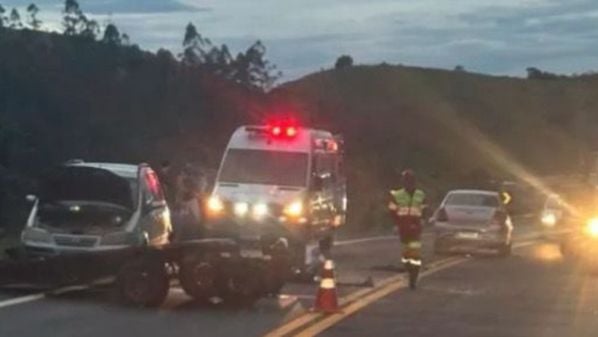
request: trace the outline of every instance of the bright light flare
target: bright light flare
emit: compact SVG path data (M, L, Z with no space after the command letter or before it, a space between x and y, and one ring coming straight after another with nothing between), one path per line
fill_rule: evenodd
M586 233L595 238L598 238L598 218L592 218L587 222L586 227Z
M266 204L262 203L257 203L259 204L254 205L252 211L253 216L256 218L261 218L267 215L268 213L268 207Z
M211 196L213 197L210 197L207 203L208 210L213 214L217 214L222 212L224 209L224 204L221 199L216 196Z
M239 202L234 204L234 211L235 215L240 216L240 217L244 216L248 213L249 209L249 205L247 203L243 202Z
M541 221L543 225L548 226L546 227L551 227L555 226L557 221L556 216L554 213L545 213L542 217Z
M288 205L284 208L284 214L291 217L298 217L302 215L303 215L303 203L300 201L295 201Z

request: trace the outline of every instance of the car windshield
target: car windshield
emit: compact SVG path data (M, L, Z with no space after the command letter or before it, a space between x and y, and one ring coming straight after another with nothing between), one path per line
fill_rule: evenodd
M50 172L41 182L40 199L42 203L53 203L69 201L105 203L115 204L129 209L133 209L137 199L137 186L136 179L128 179L117 175L107 170L88 167L61 167Z
M493 195L481 194L477 193L452 193L447 197L446 204L448 206L462 206L485 207L499 207L499 201L497 197Z
M308 165L308 155L304 153L272 151L237 149L230 149L226 154L219 178L220 182L292 186L305 186L307 177Z

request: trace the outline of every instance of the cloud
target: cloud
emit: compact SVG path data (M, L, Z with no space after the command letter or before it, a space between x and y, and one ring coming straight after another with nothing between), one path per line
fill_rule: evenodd
M291 79L333 64L339 54L351 54L357 63L377 63L384 62L450 68L460 64L471 70L496 74L523 75L526 67L537 66L551 71L567 73L598 69L598 37L598 2L594 0L479 0L367 0L291 0L287 1L271 0L250 1L246 0L81 0L84 11L93 11L102 23L109 17L103 14L112 13L110 18L137 43L151 51L165 46L175 53L179 51L185 25L190 21L195 22L201 33L209 37L217 44L226 43L234 51L242 51L257 39L262 39L268 48L268 56L285 74L285 79ZM46 15L45 10L58 14L62 1L42 0L42 20ZM9 7L15 4L27 5L31 0L6 0L2 2Z

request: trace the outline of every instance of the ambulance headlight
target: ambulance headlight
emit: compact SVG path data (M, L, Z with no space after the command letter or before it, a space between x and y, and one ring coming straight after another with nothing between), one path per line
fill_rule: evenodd
M303 203L300 201L296 201L287 205L283 210L283 214L289 217L299 217L303 215L304 207L303 208Z
M216 215L221 214L224 210L224 204L222 200L218 197L217 196L213 196L208 199L207 205L208 211L209 211L211 215Z
M246 215L249 211L249 207L248 203L242 202L238 202L234 204L233 211L236 216L242 217Z
M268 214L268 208L267 204L263 203L257 203L259 204L255 204L252 209L252 215L256 218L262 218Z

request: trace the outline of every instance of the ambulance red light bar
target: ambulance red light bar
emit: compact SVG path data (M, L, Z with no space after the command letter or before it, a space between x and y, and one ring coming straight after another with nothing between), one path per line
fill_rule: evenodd
M261 134L266 134L272 137L277 138L293 138L297 136L299 131L299 127L293 124L268 124L264 126L248 126L244 129L249 132Z

